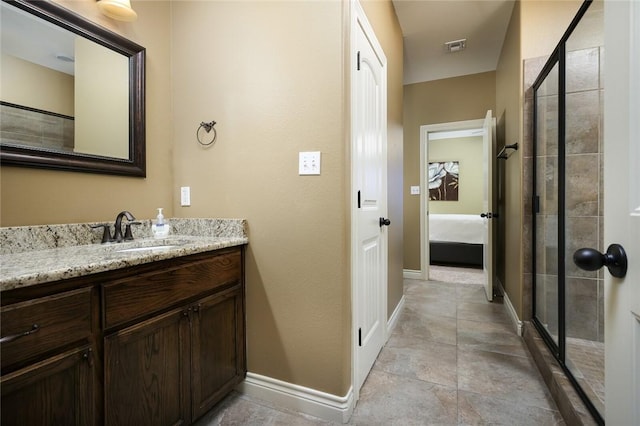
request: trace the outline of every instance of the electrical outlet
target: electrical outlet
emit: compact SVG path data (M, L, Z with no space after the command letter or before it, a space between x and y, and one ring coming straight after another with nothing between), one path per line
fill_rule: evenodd
M181 206L190 206L191 202L190 195L190 187L186 186L187 187L181 187L180 198L181 196Z
M315 151L313 152L299 152L299 175L320 175L321 151Z
M411 186L410 189L410 194L413 195L419 195L420 193L420 186Z

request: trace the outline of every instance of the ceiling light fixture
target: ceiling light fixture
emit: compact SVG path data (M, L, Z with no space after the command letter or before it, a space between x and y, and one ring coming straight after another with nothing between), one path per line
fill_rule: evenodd
M461 40L457 40L446 42L444 44L445 48L448 53L453 53L461 51L465 49L466 45L467 39L459 39Z
M99 0L97 4L98 8L102 14L113 19L121 21L130 22L137 20L137 13L132 8L129 0Z

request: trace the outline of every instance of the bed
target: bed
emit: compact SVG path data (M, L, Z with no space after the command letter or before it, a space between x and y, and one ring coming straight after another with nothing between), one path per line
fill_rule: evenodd
M485 220L479 215L441 214L429 214L429 242L430 264L439 265L464 266L480 268L483 266L483 248Z

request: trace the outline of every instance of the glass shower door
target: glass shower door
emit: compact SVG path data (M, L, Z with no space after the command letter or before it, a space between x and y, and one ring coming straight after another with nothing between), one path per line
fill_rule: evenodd
M536 180L535 195L537 193L534 220L534 227L536 231L535 262L535 304L534 315L553 340L557 353L559 344L558 285L558 252L559 248L558 233L558 183L558 140L559 136L558 115L559 100L558 93L558 62L550 70L536 92L536 130L537 138L534 150L536 162Z

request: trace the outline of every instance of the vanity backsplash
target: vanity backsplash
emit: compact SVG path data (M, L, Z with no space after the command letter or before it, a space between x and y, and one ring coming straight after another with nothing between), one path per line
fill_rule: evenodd
M105 222L46 225L9 227L0 227L0 255L12 254L30 251L34 251L83 245L100 244L103 232L101 228L93 229L91 225L98 225ZM247 238L247 224L245 219L177 218L173 218L166 221L171 227L171 235L178 235L208 237L230 237ZM152 220L139 220L140 224L132 226L134 239L148 238L152 237L151 226Z

